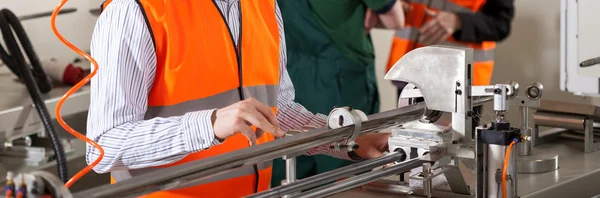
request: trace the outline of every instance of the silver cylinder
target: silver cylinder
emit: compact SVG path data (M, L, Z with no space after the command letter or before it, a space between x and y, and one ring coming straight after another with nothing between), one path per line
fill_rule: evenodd
M542 112L538 111L533 114L534 121L536 125L543 126L562 128L574 130L584 130L585 126L585 116L573 115L561 114L546 112Z
M433 187L432 182L432 178L431 178L423 181L423 187L425 196L430 197L432 196L432 189ZM432 174L431 163L427 162L425 163L423 163L423 170L422 170L424 178L425 177L430 177Z
M296 157L291 157L293 158L288 158L285 160L286 164L286 183L291 183L295 181L296 179Z
M494 94L494 110L497 111L506 111L508 106L507 93L507 87L504 85L497 85L496 84L495 89L499 90L498 93Z
M507 146L497 145L487 145L487 182L487 197L502 197L502 186L501 179L504 160L506 153ZM516 150L513 145L506 172L507 176L506 186L507 185L506 197L517 197L517 190L516 186L517 182L516 156Z
M528 126L528 107L524 106L520 106L521 120L521 133L526 136L530 137L531 135L531 130ZM524 156L531 155L531 141L525 141L521 142L517 145L519 149L519 155Z

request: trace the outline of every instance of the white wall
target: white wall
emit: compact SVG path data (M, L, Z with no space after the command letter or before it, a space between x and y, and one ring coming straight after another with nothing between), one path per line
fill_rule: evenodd
M71 0L63 7L68 8L78 8L77 12L58 16L57 19L57 27L63 36L78 47L85 51L89 50L90 40L93 28L95 24L96 18L88 10L98 8L102 0ZM24 27L31 40L38 55L42 60L51 57L58 58L62 61L72 61L77 55L69 49L56 38L50 27L50 17L44 18L34 19L22 21ZM59 2L59 0L2 0L0 8L8 8L18 16L28 15L43 12L52 11Z
M496 63L492 80L492 83L502 83L511 80L518 82L523 87L534 81L540 81L544 86L544 99L567 101L582 103L590 103L590 99L585 99L559 90L559 57L560 15L559 10L560 4L560 0L529 0L525 1L515 1L516 12L512 28L511 35L503 42L498 45L495 53ZM384 57L387 62L387 53L389 53L389 44L383 44L390 41L390 33L387 31L374 31L373 34L377 58L378 62L376 62L378 69L382 71L385 66L386 62L379 62L379 58ZM389 87L389 82L386 82L380 78L380 94L382 98L382 111L391 108L390 104L394 102L395 91ZM517 115L513 107L513 115ZM392 92L393 96L389 97Z

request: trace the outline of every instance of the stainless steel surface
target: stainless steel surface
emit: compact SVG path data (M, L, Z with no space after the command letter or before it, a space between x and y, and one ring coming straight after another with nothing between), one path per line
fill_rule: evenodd
M560 101L544 100L542 98L540 106L536 109L539 111L546 111L558 113L573 114L587 116L591 117L591 118L600 120L600 107L594 105L586 104L581 104L565 102Z
M63 182L54 175L44 171L37 171L30 173L33 175L37 177L43 178L45 184L48 184L56 196L62 198L73 198L73 196L70 190L66 187L65 186Z
M268 160L271 160L289 153L295 153L329 143L343 140L349 137L354 128L352 125L340 128L330 130L326 128L317 129L292 136L275 140L275 141L232 152L218 156L196 161L173 167L156 170L149 174L139 176L134 180L128 180L121 182L118 186L108 185L86 191L74 196L78 197L115 197L113 196L126 197L135 196L159 190L172 189L181 186L192 185L201 181L208 176L222 172ZM425 106L423 103L396 109L376 114L369 116L368 121L363 122L363 133L375 131L419 119L423 114Z
M533 148L531 158L547 158L547 153L557 154L560 158L559 163L559 169L545 173L531 174L518 174L519 188L518 194L522 198L562 198L566 197L573 198L588 198L600 194L600 188L598 188L597 182L600 177L600 152L587 153L581 152L581 143L564 140L560 140L547 144L542 144ZM410 195L378 193L357 189L354 189L332 196L336 198L353 197L367 198L376 197L415 197ZM448 196L438 196L442 198Z
M559 168L558 163L559 159L557 154L555 156L548 158L532 158L528 156L520 156L517 160L517 169L519 174L526 174L543 173L551 171L553 171Z
M585 126L585 116L581 115L564 114L545 112L547 111L540 111L533 113L533 117L535 125L551 127L562 128L577 130L584 130Z
M386 75L384 79L402 81L413 84L418 87L424 97L428 109L466 114L471 108L470 104L465 104L462 97L470 92L470 90L464 90L470 88L470 78L467 78L467 73L471 70L473 49L463 48L452 48L433 46L414 49L402 57L390 70Z
M251 195L246 198L257 198L276 197L280 197L284 195L308 189L333 181L346 177L352 176L372 169L378 167L398 161L402 160L403 158L407 158L406 154L398 152L393 152L382 157L365 161L350 165L340 168L321 174L309 177L287 185L285 186L280 186L252 195Z
M363 174L346 179L338 182L320 187L300 194L292 197L302 198L325 197L338 193L346 191L360 186L380 179L386 176L404 172L409 171L413 168L421 166L425 161L420 158L415 158L402 163L376 170Z

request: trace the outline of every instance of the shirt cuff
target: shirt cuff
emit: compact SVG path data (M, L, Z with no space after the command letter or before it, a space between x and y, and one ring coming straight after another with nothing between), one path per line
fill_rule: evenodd
M197 152L210 147L221 143L215 136L211 118L212 114L215 109L210 110L197 111L184 114L182 121L182 132L185 139L185 147L188 152Z

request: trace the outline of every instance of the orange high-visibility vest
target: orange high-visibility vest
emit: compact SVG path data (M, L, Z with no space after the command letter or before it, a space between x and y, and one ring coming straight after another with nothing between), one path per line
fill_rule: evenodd
M154 41L157 61L155 78L148 97L148 109L144 118L177 116L193 111L225 107L246 98L251 97L271 107L276 114L277 97L279 77L279 54L280 48L279 31L275 13L275 0L240 1L241 21L240 36L236 47L224 17L228 14L222 14L214 2L206 0L182 1L154 0L137 0L143 11ZM173 190L155 192L144 197L242 197L255 193L255 187L259 192L269 188L271 177L271 161L257 165L258 171L252 166L239 168L224 174L212 177L200 185ZM200 152L190 154L182 160L162 167L166 167L206 158L249 147L249 142L243 135L238 134L227 139L223 143ZM159 167L111 172L113 182L119 182L137 175L151 172ZM258 145L275 139L270 133L264 133L258 140ZM102 8L107 8L106 1Z
M419 37L418 29L428 21L431 17L425 17L425 8L427 7L432 10L442 10L452 12L477 12L484 4L486 0L409 0L413 9L407 13L406 22L406 28L397 31L393 39L392 46L387 66L386 72L390 70L397 61L406 53L416 48L424 46L417 41ZM472 48L474 49L473 56L473 70L472 79L473 85L488 85L491 79L494 63L493 55L495 46L495 42L487 42L478 43L462 42L456 41L452 36L440 45L447 45Z

